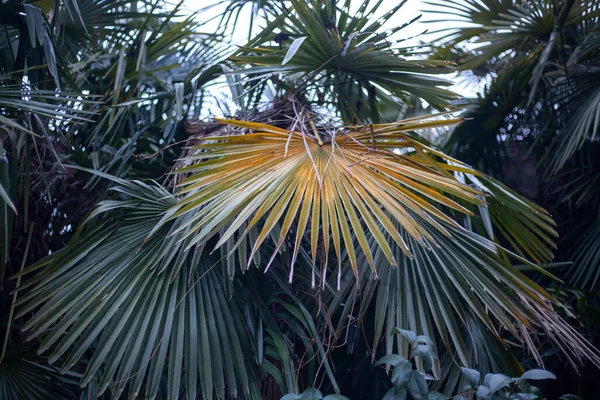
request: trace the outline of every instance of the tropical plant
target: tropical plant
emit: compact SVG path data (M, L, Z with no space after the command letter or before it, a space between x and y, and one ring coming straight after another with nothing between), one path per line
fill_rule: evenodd
M421 400L426 399L439 400L452 398L458 400L473 398L480 400L494 400L503 399L514 400L537 399L542 396L541 391L528 382L532 380L539 380L556 379L555 375L548 371L539 369L533 369L525 372L519 377L511 378L502 374L486 374L482 381L480 371L462 367L462 378L464 385L454 393L450 395L445 395L437 391L431 391L429 385L436 380L431 374L434 362L437 358L433 342L429 337L412 332L394 328L393 333L400 334L409 341L412 351L409 361L398 354L390 354L383 357L375 363L374 367L386 365L390 372L391 388L383 395L383 400L395 400L408 399ZM308 388L302 394L288 393L280 400L347 400L345 396L333 395L324 396L317 388ZM576 400L580 397L568 394L560 398L566 400Z
M548 212L490 177L441 152L419 132L462 123L452 112L454 95L437 75L453 70L448 61L418 59L395 39L403 26L383 32L402 4L375 20L372 14L382 3L361 2L356 12L349 1L259 2L264 28L239 49L230 47L231 30L199 34L205 25L184 14L182 5L112 0L72 0L50 4L11 0L2 4L0 24L8 45L1 48L0 117L2 123L0 197L2 292L7 317L0 371L11 363L26 366L0 382L13 397L31 396L22 385L38 366L46 377L67 376L65 381L44 378L31 381L33 393L96 397L201 398L276 398L313 386L338 394L354 386L361 367L388 353L410 358L412 341L391 334L393 326L431 337L428 349L443 349L445 356L426 365L437 378L460 374L461 365L488 371L508 359L515 376L524 372L505 349L522 345L541 365L545 359L534 343L538 336L552 341L572 364L600 363L598 352L556 312L567 306L520 270L526 268L557 281L541 264L550 262L556 233ZM480 355L477 337L486 337L486 348L502 349L510 356ZM245 2L231 2L220 21L227 22ZM377 392L390 383L381 375L364 389ZM226 118L203 122L221 104ZM74 378L83 389L80 393L69 385ZM355 370L346 367L359 354ZM432 113L424 116L422 100Z
M433 47L433 54L458 62L461 75L470 80L487 82L485 91L464 115L469 120L452 131L446 138L444 151L527 192L550 211L558 222L557 232L561 235L556 248L557 274L567 282L563 287L541 280L542 285L552 285L563 298L581 312L580 319L593 333L597 332L597 320L593 316L598 306L596 300L600 271L600 264L597 249L600 244L598 212L598 155L597 132L599 127L598 110L599 71L598 32L600 25L600 1L491 1L477 1L465 0L453 2L429 1L431 12L454 21L453 27L439 31L440 51ZM498 242L507 243L503 232L496 232ZM569 309L566 315L575 316Z

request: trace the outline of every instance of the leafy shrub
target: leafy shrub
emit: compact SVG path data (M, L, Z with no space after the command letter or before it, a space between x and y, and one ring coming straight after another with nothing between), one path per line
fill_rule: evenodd
M410 344L412 349L410 361L397 354L389 354L379 359L374 366L384 365L391 369L390 377L392 386L385 394L382 400L466 400L470 399L487 400L532 400L544 398L542 392L536 387L531 385L529 381L556 379L555 375L548 371L540 369L534 369L527 371L520 377L509 377L503 374L486 374L483 380L478 370L462 367L462 373L467 383L462 389L450 396L436 391L430 391L428 382L436 380L432 373L433 364L437 357L433 341L426 335L417 335L413 332L395 328L391 333L400 334L406 338ZM308 388L301 394L293 393L287 394L280 400L349 400L344 395L328 395L324 397L317 388ZM561 397L562 400L582 400L577 396L568 394ZM419 360L420 369L414 368Z

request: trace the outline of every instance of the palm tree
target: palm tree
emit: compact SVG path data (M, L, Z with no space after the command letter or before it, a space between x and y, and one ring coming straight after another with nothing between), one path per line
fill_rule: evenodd
M475 108L468 115L474 118L454 131L446 146L450 154L497 176L502 176L501 163L506 160L508 146L519 142L530 147L539 160L541 182L565 207L565 218L569 218L569 233L564 235L563 248L573 248L572 252L564 252L568 259L576 261L578 268L570 274L570 282L581 288L597 288L599 273L597 256L594 249L598 239L597 224L581 221L581 216L598 209L598 192L594 183L598 178L595 167L597 158L596 134L599 126L598 112L598 31L600 2L594 1L535 1L530 2L464 1L452 6L432 2L465 26L443 32L446 58L459 60L464 70L479 68L491 82ZM559 207L548 199L541 199L554 208ZM477 136L469 134L473 129L483 133Z
M600 361L597 351L556 313L562 302L519 270L520 264L556 280L540 264L550 262L556 233L549 213L496 180L437 150L418 132L462 123L452 114L455 95L439 75L453 70L449 62L415 58L413 51L393 42L403 26L386 31L380 29L400 10L401 4L376 20L371 15L380 4L361 3L357 9L335 1L257 2L266 26L244 46L232 49L230 31L201 35L201 23L152 3L108 0L58 2L48 9L17 0L3 4L17 22L1 9L3 29L13 46L3 48L0 113L4 126L1 192L3 290L10 298L4 348L11 349L39 343L35 364L28 363L32 352L2 350L0 384L11 399L32 396L23 385L33 369L5 369L9 362L42 368L50 378L35 383L41 399L49 393L78 396L73 380L85 390L87 396L193 398L274 398L317 384L336 392L350 389L378 356L395 352L408 356L408 341L392 336L394 326L433 337L447 355L433 364L434 375L449 380L449 392L460 383L451 375L460 365L520 370L511 355L495 357L491 349L505 349L517 340L543 362L533 341L537 331L557 343L571 362ZM235 110L216 122L199 121L224 95L214 88L226 81ZM239 12L246 2L231 2L222 21ZM382 373L362 390L383 391ZM476 337L487 337L484 351ZM433 114L423 114L423 100Z
M551 211L558 223L559 239L555 266L563 268L558 273L566 282L559 291L566 301L572 303L581 320L591 332L597 332L597 324L590 316L598 307L597 291L600 274L598 251L598 185L598 149L596 135L599 127L598 108L599 79L598 36L600 1L474 1L467 0L451 3L434 1L429 3L437 7L433 12L455 21L454 28L440 32L441 47L436 53L445 59L457 61L464 77L488 82L484 92L464 116L472 118L452 131L445 144L445 150L450 154L499 178L511 181L510 171L504 167L516 149L538 164L528 172L532 177L527 184L538 187L535 199ZM503 232L498 231L498 239L504 243Z

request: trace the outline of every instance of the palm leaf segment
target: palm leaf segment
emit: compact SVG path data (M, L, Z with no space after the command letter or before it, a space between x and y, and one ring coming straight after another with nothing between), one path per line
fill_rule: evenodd
M424 225L431 225L439 232L449 235L440 221L456 226L455 221L430 202L466 213L471 213L457 199L480 205L485 204L477 190L457 181L451 173L455 171L474 172L465 166L445 163L447 156L420 143L407 133L416 129L455 123L460 120L430 120L422 118L392 124L351 127L332 132L324 141L316 129L310 134L302 130L291 131L264 124L231 120L223 120L228 125L251 130L246 134L210 137L195 149L197 153L189 158L196 163L177 171L190 175L180 183L181 200L171 218L193 213L185 226L194 225L187 235L194 235L188 246L205 242L218 232L222 233L216 247L221 246L241 230L237 240L239 245L254 227L264 220L248 261L269 235L277 233L276 248L268 268L297 219L296 239L293 252L292 269L304 234L310 225L310 247L314 264L321 238L324 249L329 249L331 239L339 263L345 250L353 270L357 275L358 264L354 241L357 241L371 268L376 270L367 239L372 236L391 264L396 266L396 260L385 237L385 231L405 253L410 254L408 246L395 227L395 221L419 243L436 242ZM416 215L424 222L416 222Z

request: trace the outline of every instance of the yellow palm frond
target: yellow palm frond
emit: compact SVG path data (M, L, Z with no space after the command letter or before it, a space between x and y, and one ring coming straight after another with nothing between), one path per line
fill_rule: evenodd
M232 120L220 120L224 124L243 129L236 135L207 137L204 143L194 148L193 164L176 172L187 176L179 185L180 202L169 216L173 218L188 213L193 213L186 226L192 226L188 233L189 247L204 242L221 232L216 248L222 245L240 231L236 238L239 245L252 229L262 227L253 245L248 264L268 236L275 234L276 247L267 269L293 227L296 231L291 264L292 271L303 236L310 230L310 250L314 266L319 248L329 249L332 242L339 263L345 252L355 275L358 267L357 252L361 252L375 272L369 237L373 238L391 264L397 265L385 233L410 256L409 248L398 231L395 222L421 244L436 242L418 217L444 235L450 235L440 222L457 226L456 222L444 212L443 207L470 214L460 201L481 205L485 202L479 191L456 180L452 172L459 171L474 173L470 168L419 142L408 133L415 130L459 123L457 119L435 119L424 117L388 124L342 127L323 140L314 125L308 130L290 131L261 123Z

